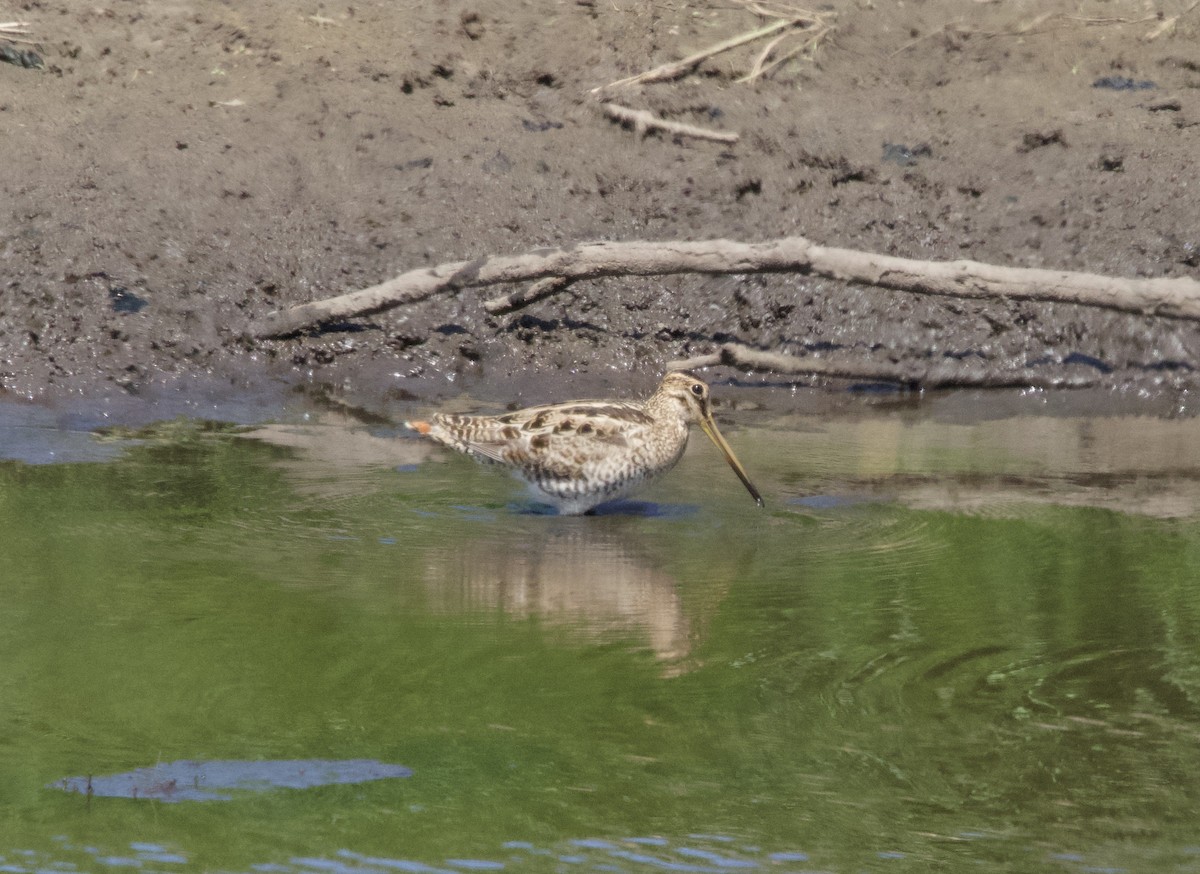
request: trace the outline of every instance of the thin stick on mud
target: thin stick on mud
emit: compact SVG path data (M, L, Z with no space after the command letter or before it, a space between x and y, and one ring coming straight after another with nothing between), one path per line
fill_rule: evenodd
M687 124L665 120L646 110L636 110L610 102L602 104L603 111L611 118L631 125L639 136L644 136L651 130L657 129L669 134L733 144L740 139L739 133L716 131Z
M693 273L708 274L797 273L917 293L983 299L1021 299L1060 302L1166 317L1200 320L1200 280L1185 277L1138 279L1045 269L1006 267L968 260L926 261L818 245L802 237L790 237L759 243L745 243L727 240L596 242L536 250L517 255L491 256L411 270L376 286L269 314L249 327L252 335L262 338L287 336L324 324L372 314L466 288L558 277L574 281L619 276L648 276Z
M672 80L683 76L704 61L730 50L765 37L794 28L805 28L814 24L817 20L815 16L795 16L781 19L764 26L728 39L695 53L679 61L667 63L648 71L592 89L591 93L597 93L610 88Z
M775 50L786 38L787 34L783 33L776 36L761 50L748 73L737 81L742 82L751 82L763 74Z
M974 387L981 388L1081 388L1095 385L1095 379L1083 376L1050 377L1038 374L1007 370L964 370L957 362L891 366L869 361L832 361L824 358L802 357L760 350L737 343L726 343L714 353L667 363L667 369L692 370L721 365L770 373L792 375L796 374L886 382L925 389Z
M24 35L29 33L30 24L26 22L14 21L9 22L0 22L0 38L10 43L36 45L36 40L22 38L18 35Z

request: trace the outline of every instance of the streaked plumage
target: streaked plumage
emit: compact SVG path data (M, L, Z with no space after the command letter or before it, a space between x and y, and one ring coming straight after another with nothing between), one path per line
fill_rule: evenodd
M533 407L498 416L480 416L435 414L430 422L405 422L406 426L449 447L483 461L504 465L529 484L535 495L565 514L583 514L598 505L621 497L674 467L685 451L691 423L698 423L719 449L760 507L762 499L717 428L710 410L708 385L690 373L673 372L666 374L655 393L644 402L589 400Z

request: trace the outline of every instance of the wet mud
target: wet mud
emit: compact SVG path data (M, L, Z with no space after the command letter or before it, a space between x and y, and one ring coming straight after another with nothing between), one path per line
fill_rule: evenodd
M518 4L326 2L305 10L281 1L70 4L48 0L21 7L33 44L10 43L10 54L35 51L42 67L0 63L4 172L0 174L0 387L10 399L95 399L189 391L190 384L327 389L362 400L435 399L467 391L507 401L650 389L667 361L710 352L723 342L897 366L951 365L968 374L1088 375L1097 392L1180 397L1197 384L1198 325L1059 304L963 301L792 275L636 278L589 281L514 313L492 317L481 304L507 287L464 292L283 340L251 339L247 326L271 311L369 286L414 267L590 240L765 239L801 234L823 244L929 259L962 259L1130 276L1196 276L1200 271L1200 193L1194 172L1200 139L1200 12L1180 2L1058 3L835 3L821 9L835 26L813 60L799 56L752 83L739 82L761 48L752 46L710 59L679 80L608 92L624 104L662 118L741 135L736 145L632 130L604 116L590 90L760 26L764 21L736 4L655 4L618 0ZM799 379L840 391L845 383Z

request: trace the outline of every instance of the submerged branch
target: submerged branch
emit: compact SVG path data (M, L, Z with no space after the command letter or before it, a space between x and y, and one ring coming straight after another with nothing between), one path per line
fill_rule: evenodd
M1028 372L1012 371L965 370L956 362L895 365L891 366L870 361L833 361L824 358L802 357L754 349L741 344L729 343L720 347L719 352L667 363L668 368L688 370L723 365L780 374L800 374L894 383L927 389L976 387L997 388L1081 388L1095 385L1095 380L1088 377L1050 377Z

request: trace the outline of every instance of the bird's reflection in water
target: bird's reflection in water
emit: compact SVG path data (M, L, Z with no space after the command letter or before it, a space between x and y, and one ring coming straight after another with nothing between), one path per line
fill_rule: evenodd
M537 617L550 623L570 627L589 637L606 640L633 637L644 639L657 658L669 664L668 673L678 672L689 650L689 624L680 602L677 579L655 567L653 561L641 554L631 538L617 527L597 524L598 520L564 519L513 536L484 538L430 554L424 576L433 608L456 612L499 609L512 616Z
M678 580L661 570L631 525L637 518L670 520L695 514L696 506L627 500L601 505L595 518L546 517L537 504L525 500L498 512L460 507L429 510L432 518L448 510L482 525L475 539L455 537L424 552L422 577L432 609L455 613L501 610L514 617L534 617L595 640L632 640L649 647L670 675L684 671L690 645L690 627L678 594ZM425 442L376 437L338 417L327 414L302 426L265 427L245 436L288 448L294 454L279 460L296 490L328 507L394 483L393 478L378 475L383 465L405 465L424 458L431 450Z

